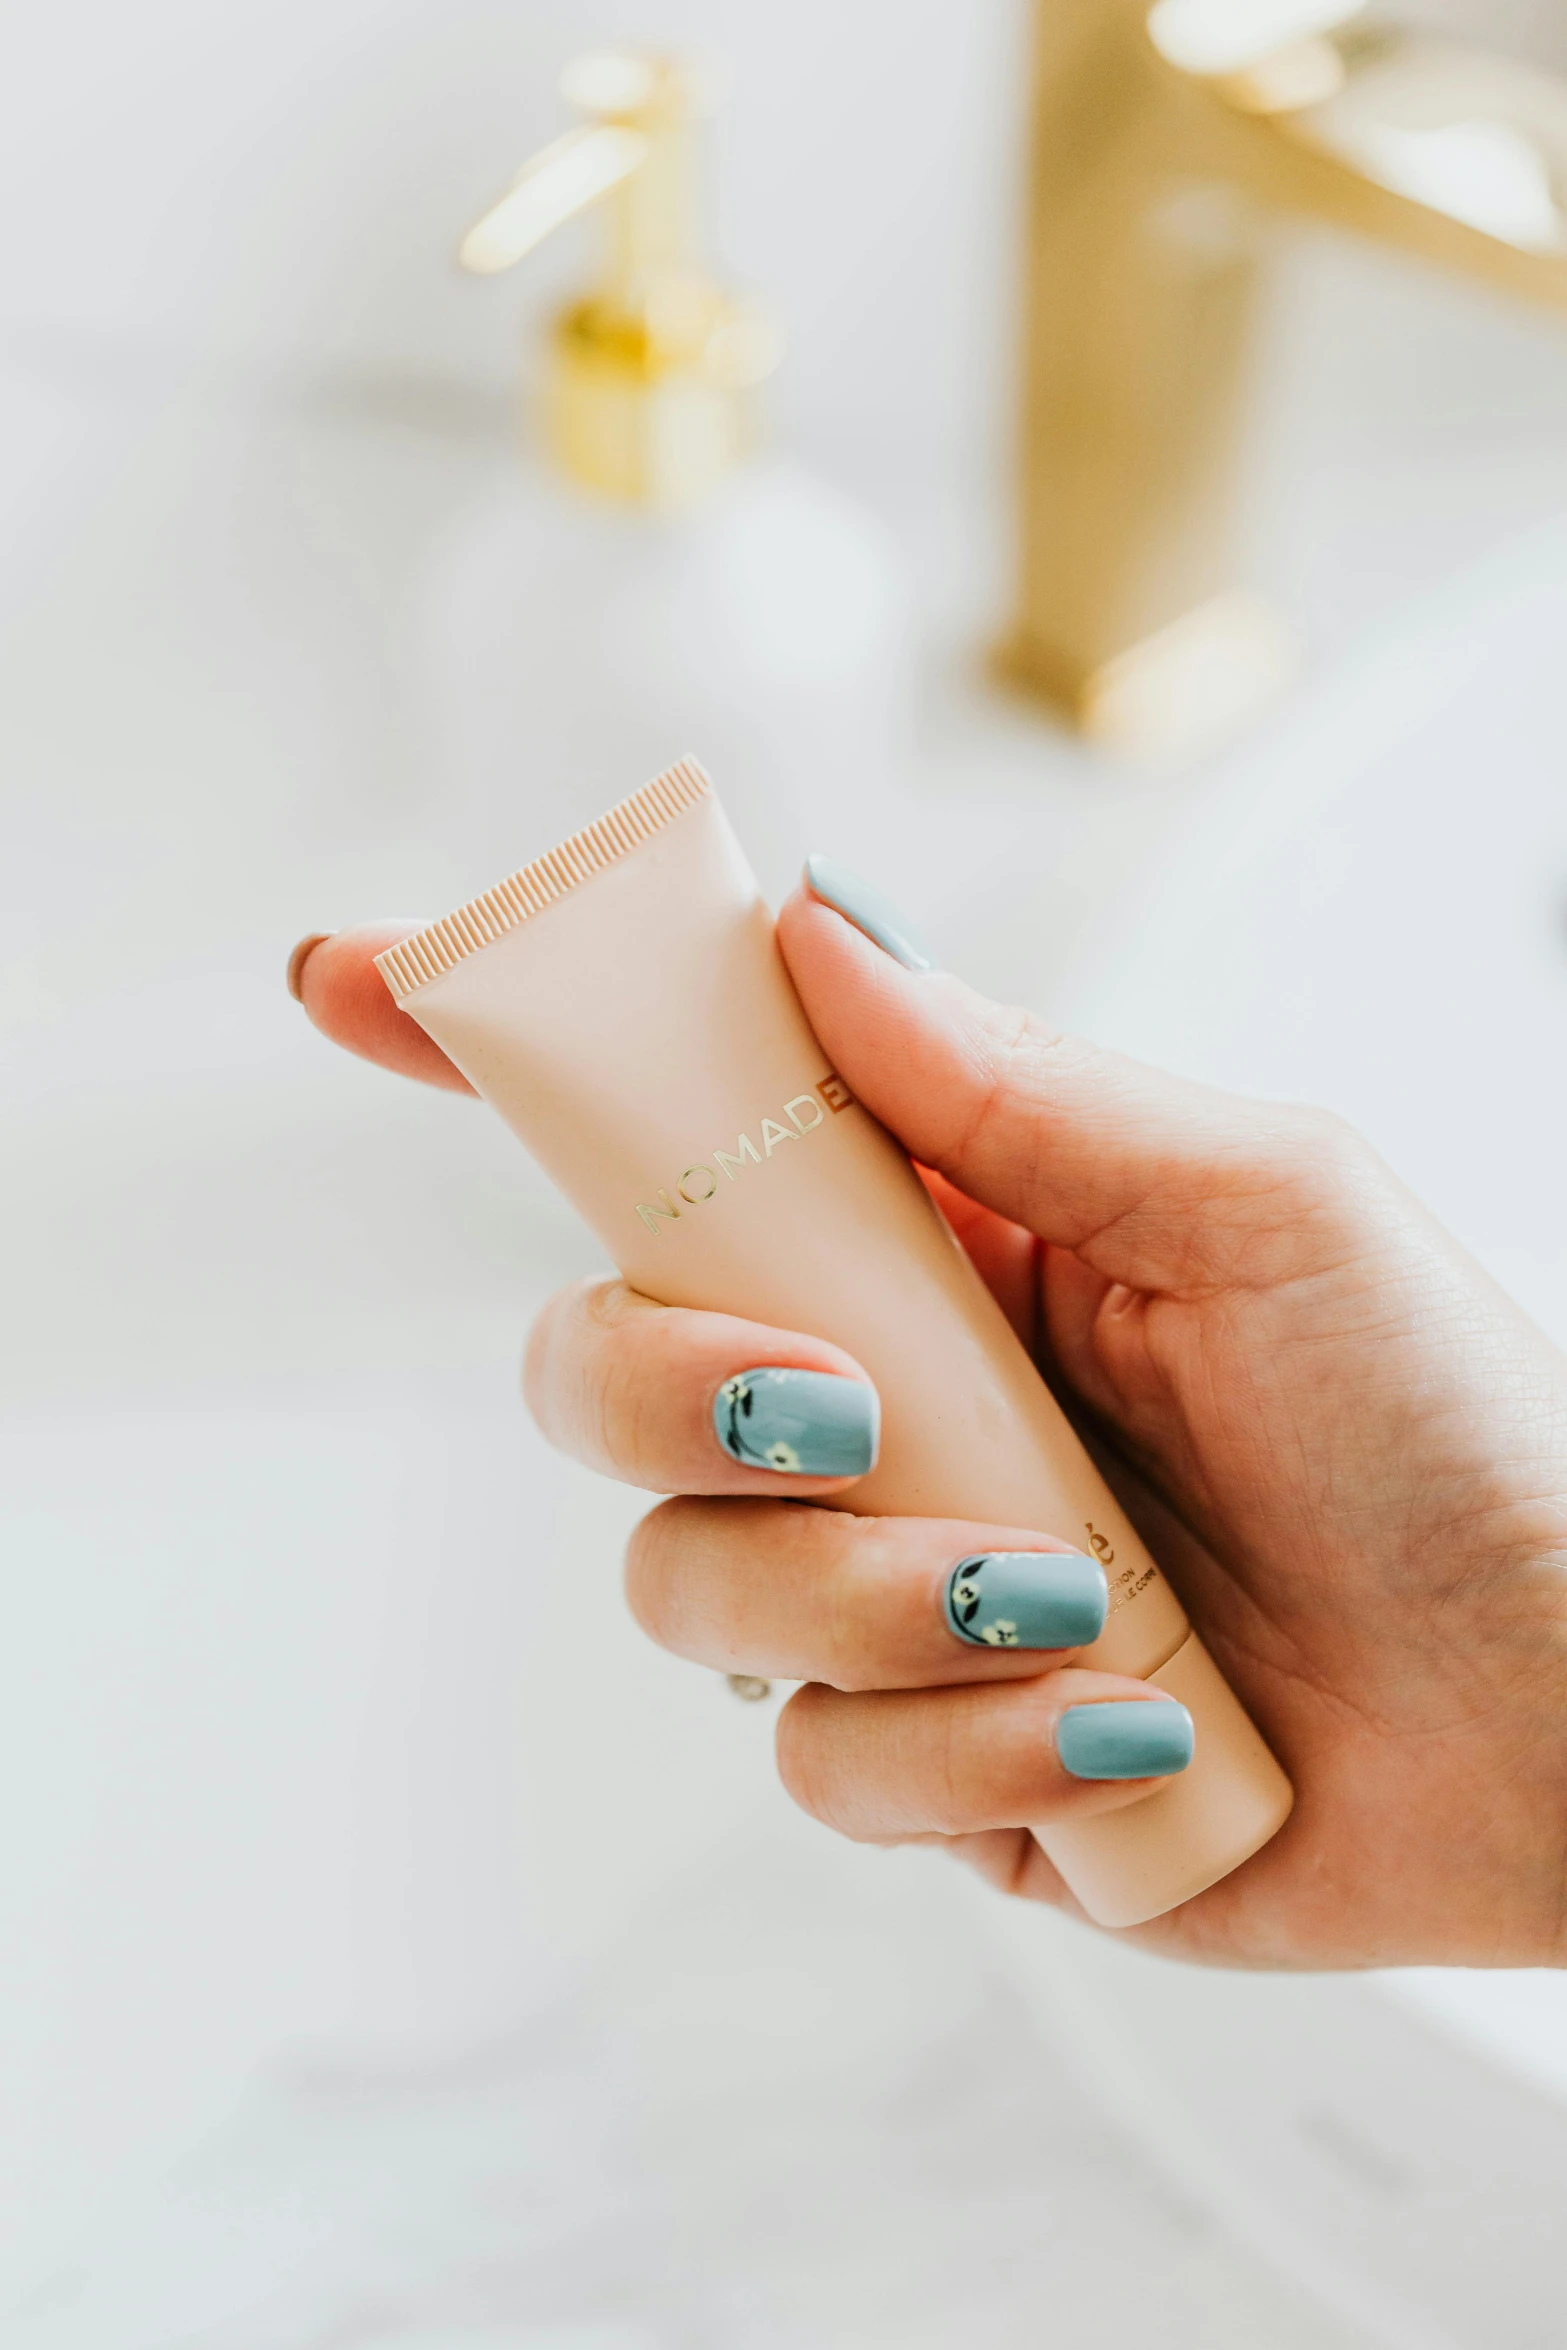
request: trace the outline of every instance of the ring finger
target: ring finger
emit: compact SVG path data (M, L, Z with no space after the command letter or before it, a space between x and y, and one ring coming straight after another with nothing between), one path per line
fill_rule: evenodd
M972 1681L1034 1677L1098 1637L1109 1602L1099 1562L1035 1532L960 1521L863 1517L798 1503L681 1497L655 1508L638 1526L627 1553L627 1590L634 1614L653 1638L683 1657L721 1671L824 1683L840 1691L915 1689Z

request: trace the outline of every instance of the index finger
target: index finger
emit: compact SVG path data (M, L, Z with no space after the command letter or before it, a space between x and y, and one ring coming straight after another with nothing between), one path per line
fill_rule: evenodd
M445 1089L473 1093L469 1082L413 1018L398 1008L375 965L375 956L425 926L416 920L389 920L302 939L289 959L288 985L316 1027L339 1046L395 1072Z
M396 1004L375 966L376 955L426 926L418 920L384 920L328 934L310 934L300 940L288 960L287 984L316 1027L334 1043L391 1071L442 1088L472 1095L475 1090L425 1030ZM924 1171L941 1208L1026 1344L1033 1345L1039 1311L1033 1236L965 1198L942 1179Z

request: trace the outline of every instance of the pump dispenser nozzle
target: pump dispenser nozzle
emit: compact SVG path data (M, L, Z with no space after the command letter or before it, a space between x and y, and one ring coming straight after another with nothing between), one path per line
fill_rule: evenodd
M553 228L604 198L608 235L600 285L559 313L551 337L545 403L546 434L558 463L578 482L624 502L667 508L688 503L710 487L742 454L747 440L747 392L777 361L776 336L755 307L722 291L697 260L694 123L709 101L698 74L687 64L624 53L597 53L574 60L562 77L562 94L591 119L529 160L503 197L467 232L458 251L462 266L478 274L495 274L527 255Z

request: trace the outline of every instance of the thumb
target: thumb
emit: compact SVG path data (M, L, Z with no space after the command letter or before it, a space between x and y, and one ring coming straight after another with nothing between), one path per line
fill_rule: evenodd
M886 950L857 926L855 887L841 869L815 860L835 903L803 888L786 903L779 920L779 941L808 1017L835 1068L866 1107L921 1161L990 1209L1077 1255L1106 1278L1148 1291L1265 1286L1343 1257L1344 1162L1359 1149L1349 1131L1324 1114L1241 1099L1161 1073L988 1000L950 975L913 966L910 935L871 892L864 893Z

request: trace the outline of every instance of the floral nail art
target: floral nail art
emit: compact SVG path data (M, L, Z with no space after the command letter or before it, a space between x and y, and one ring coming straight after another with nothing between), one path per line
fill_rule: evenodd
M755 1389L747 1377L734 1377L724 1383L719 1392L720 1411L714 1416L718 1419L720 1439L733 1457L762 1464L767 1457L749 1442L748 1423L755 1411ZM780 1443L769 1449L789 1451L788 1447Z
M971 1579L960 1568L957 1578L953 1581L950 1594L953 1610L965 1628L971 1625L980 1605L981 1593L978 1582Z
M730 1457L744 1464L787 1474L834 1477L862 1475L874 1464L879 1416L874 1390L861 1382L841 1376L782 1367L763 1367L724 1380L713 1401L713 1423L718 1440Z
M949 1590L949 1606L957 1624L968 1638L998 1647L1016 1647L1019 1643L1019 1630L1015 1620L998 1615L983 1623L975 1623L983 1601L980 1576L987 1561L978 1560L968 1563L957 1571Z
M1093 1640L1102 1628L1107 1602L1105 1579L1098 1561L1078 1553L995 1553L967 1557L953 1570L946 1589L946 1612L950 1628L962 1640L999 1649L1044 1649L1072 1647Z
M751 1460L779 1471L799 1473L802 1464L798 1450L781 1437L764 1444L756 1441L755 1434L743 1428L742 1421L751 1419L756 1407L756 1392L750 1378L736 1377L725 1383L720 1392L720 1397L728 1412L727 1448L738 1458Z

